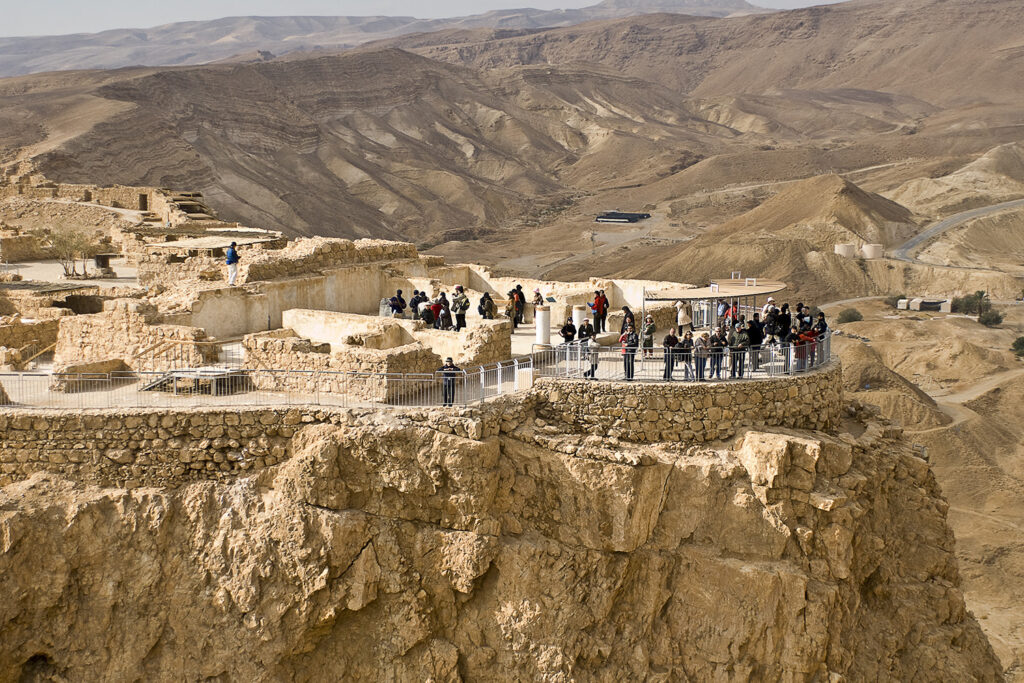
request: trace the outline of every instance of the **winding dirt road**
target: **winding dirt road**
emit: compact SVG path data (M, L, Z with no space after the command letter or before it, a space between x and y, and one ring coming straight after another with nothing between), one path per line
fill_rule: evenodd
M914 263L924 263L912 256L913 252L933 238L968 221L1004 211L1013 209L1024 208L1024 198L976 208L955 214L934 223L912 238L892 251L892 257L898 260Z

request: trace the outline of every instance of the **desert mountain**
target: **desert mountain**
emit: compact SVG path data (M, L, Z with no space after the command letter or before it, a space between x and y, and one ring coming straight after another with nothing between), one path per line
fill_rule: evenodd
M950 174L934 178L922 178L908 181L886 194L894 200L900 202L922 213L945 214L966 210L978 206L1024 197L1024 146L1020 143L1009 143L992 149L977 159Z
M563 204L576 185L593 184L601 169L619 168L623 178L634 172L641 178L682 159L712 154L735 132L688 114L682 97L665 89L598 69L520 69L481 76L472 71L396 50L353 53L287 62L136 71L113 78L85 79L82 88L65 87L66 75L27 77L3 82L9 92L32 88L42 97L21 99L4 113L13 121L49 120L45 138L34 128L25 130L41 169L53 178L190 186L203 190L224 216L300 234L405 238L428 241L447 231L499 226L552 204Z
M107 69L139 65L183 65L207 63L259 51L278 55L301 50L340 50L371 41L413 33L472 28L525 29L565 26L601 19L609 19L653 12L665 12L718 17L767 11L740 0L606 0L594 6L567 10L509 9L447 19L424 19L382 16L359 17L336 16L231 17L209 21L180 22L147 29L120 29L91 34L62 36L20 37L0 38L0 77L66 69Z
M895 3L884 1L851 2L784 12L712 21L678 15L648 15L583 27L562 28L519 36L497 36L484 32L400 38L392 42L441 60L482 68L528 64L562 64L577 61L603 64L674 89L706 97L746 93L849 88L905 94L938 104L978 97L997 102L1017 98L1024 73L1024 59L1019 2L1015 0L906 0Z
M884 244L898 243L913 235L917 228L912 215L907 209L876 194L867 192L838 175L825 175L794 183L759 206L673 249L653 271L654 276L690 282L706 282L725 273L736 271L781 279L791 284L794 293L860 291L867 276L853 262L833 256L833 246L838 243L880 242Z

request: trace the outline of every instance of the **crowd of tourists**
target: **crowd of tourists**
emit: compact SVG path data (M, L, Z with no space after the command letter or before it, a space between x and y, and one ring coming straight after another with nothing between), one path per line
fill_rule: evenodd
M799 302L792 310L787 302L778 307L773 297L769 297L765 305L748 319L735 303L717 302L717 326L708 331L696 332L689 311L678 302L676 326L670 328L661 340L662 380L706 381L742 379L759 370L766 358L781 358L783 372L802 372L818 365L819 346L829 329L824 313L812 314L811 308ZM647 315L639 326L630 307L622 306L623 315L618 342L625 380L630 381L635 377L637 356L643 361L656 358L655 339L658 331L653 316ZM595 342L596 328L588 319L577 328L571 320L567 320L559 332L564 343L584 346L591 367L584 373L587 378L596 379L601 350Z

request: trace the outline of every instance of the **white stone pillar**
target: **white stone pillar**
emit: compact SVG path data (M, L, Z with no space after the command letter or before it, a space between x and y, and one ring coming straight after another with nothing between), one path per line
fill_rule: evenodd
M534 319L536 330L536 335L535 342L537 345L550 346L551 342L550 315L551 317L550 307L546 305L536 305L534 313Z
M587 318L588 307L586 305L578 304L573 306L572 313L572 321L574 326L578 329Z

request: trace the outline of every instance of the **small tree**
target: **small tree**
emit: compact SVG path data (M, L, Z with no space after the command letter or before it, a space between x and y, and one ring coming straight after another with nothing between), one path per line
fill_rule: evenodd
M984 291L977 291L973 294L964 296L965 297L954 297L951 307L952 311L959 313L981 315L987 311L991 310L991 302Z
M1019 337L1012 343L1011 350L1019 357L1024 357L1024 337Z
M71 277L77 275L77 259L86 258L92 246L91 240L83 233L68 226L63 225L49 229L49 237L51 244L51 250L55 258L63 268L65 277ZM83 275L85 275L85 266L83 265Z
M841 324L846 323L855 322L863 320L863 316L856 308L848 308L850 309L845 309L840 312L837 318L837 322Z
M987 310L979 315L978 321L982 324L988 327L992 327L997 326L1003 322L1003 315L997 311L993 310Z

